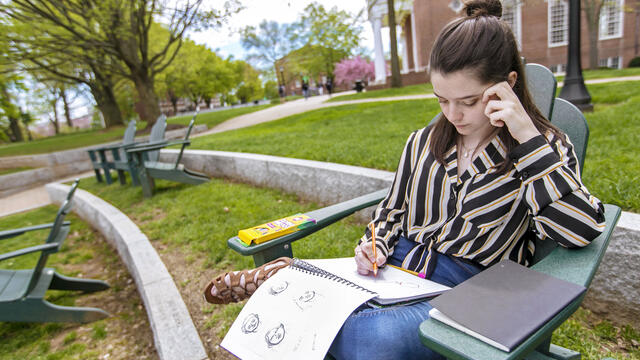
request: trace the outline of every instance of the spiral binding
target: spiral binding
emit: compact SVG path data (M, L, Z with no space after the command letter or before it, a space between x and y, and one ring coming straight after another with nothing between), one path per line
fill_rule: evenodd
M293 258L292 262L290 267L313 275L322 277L334 281L338 282L357 289L363 291L367 292L371 294L378 294L372 291L344 278L322 269L307 262L297 258Z

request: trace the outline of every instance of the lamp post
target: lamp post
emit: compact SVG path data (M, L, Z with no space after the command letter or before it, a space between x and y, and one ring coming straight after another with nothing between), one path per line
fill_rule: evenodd
M285 69L281 66L280 65L279 69L281 77L282 85L285 85L285 81L283 72L284 70Z
M559 96L569 101L576 106L582 111L593 111L593 106L590 96L586 88L582 74L581 61L580 40L580 27L581 17L580 0L569 0L569 36L567 69L563 87Z

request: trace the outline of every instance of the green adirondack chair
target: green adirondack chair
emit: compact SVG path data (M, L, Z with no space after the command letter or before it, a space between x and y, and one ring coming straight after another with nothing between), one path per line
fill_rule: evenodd
M180 163L184 150L190 143L189 137L199 111L197 110L189 124L184 140L154 143L128 148L127 151L128 156L132 158L137 170L137 176L141 184L144 197L152 197L155 186L154 179L163 179L183 183L197 185L210 180L207 175L187 169ZM172 145L181 145L181 149L176 159L175 163L166 163L158 161L158 156L159 150ZM153 153L157 154L154 156L150 155Z
M580 297L570 304L522 344L510 353L503 352L433 319L429 319L422 323L418 331L424 344L450 359L521 359L528 355L532 359L579 359L580 354L551 344L551 333L560 325L578 308L584 298ZM588 246L581 249L566 249L558 246L552 241L537 241L533 269L588 287L601 261L621 212L619 207L606 204L605 209L606 227L603 233ZM384 189L366 195L306 213L317 221L315 225L270 241L256 245L246 246L236 236L228 239L228 246L242 255L253 256L254 262L258 266L281 256L293 257L291 243L315 232L357 211L379 203L389 191ZM551 72L542 65L527 64L526 68L528 85L536 105L551 121L568 135L574 146L582 171L588 138L588 126L582 113L573 105L562 99L555 98L556 81Z
M127 149L128 149L138 146L145 146L164 142L164 139L166 127L166 116L163 114L157 119L152 128L147 142L137 142L116 148L111 149L112 155L114 160L111 167L117 171L119 180L121 185L125 185L126 181L125 172L129 172L131 176L131 181L134 186L140 185L140 180L137 175L138 173L134 159L127 153ZM159 157L159 151L146 153L145 156L154 161Z
M105 179L107 184L111 184L113 181L110 173L110 169L113 168L113 163L107 160L107 152L113 149L119 149L134 143L134 139L136 130L136 124L135 119L129 122L124 134L122 142L118 144L110 145L89 149L87 150L90 157L95 174L98 182L103 182L101 171L104 172Z
M13 322L90 322L107 317L109 314L101 309L88 307L69 307L52 304L44 299L46 291L50 289L61 290L77 290L87 292L93 292L110 288L103 281L68 277L58 274L54 269L45 267L50 254L59 251L69 231L70 222L63 220L72 207L72 198L79 181L76 180L57 214L53 223L39 225L0 232L0 240L11 238L33 230L51 229L44 244L25 248L0 255L1 261L36 252L41 254L34 268L26 270L0 270L0 321Z

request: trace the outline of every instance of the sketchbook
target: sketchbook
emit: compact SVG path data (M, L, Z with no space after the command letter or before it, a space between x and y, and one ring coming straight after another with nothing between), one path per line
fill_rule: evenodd
M237 357L243 359L323 359L336 335L349 315L362 304L375 298L386 303L390 303L425 297L445 291L446 287L390 267L386 267L380 270L377 277L357 275L354 258L340 258L342 259L306 260L294 259L291 265L280 270L259 287L246 304L234 322L220 345ZM421 284L426 283L431 285L426 287Z
M517 346L570 303L585 292L587 288L533 270L509 260L503 260L477 275L467 280L429 303L434 307L429 313L431 317L479 339L507 353Z

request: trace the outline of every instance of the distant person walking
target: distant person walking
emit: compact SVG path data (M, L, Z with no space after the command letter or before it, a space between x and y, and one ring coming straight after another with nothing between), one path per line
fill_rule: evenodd
M309 80L308 76L304 75L302 81L302 90L305 100L307 100L309 96Z
M327 90L329 97L330 97L332 93L332 89L333 85L332 80L331 78L327 78L327 80L325 86Z
M280 100L281 103L285 101L285 89L284 85L280 84L278 89Z

